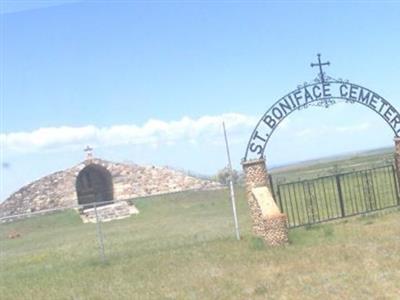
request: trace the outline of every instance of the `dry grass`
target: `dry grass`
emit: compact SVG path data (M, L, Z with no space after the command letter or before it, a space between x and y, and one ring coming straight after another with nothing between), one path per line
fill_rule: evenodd
M99 260L94 224L81 224L77 215L72 211L13 223L0 226L1 267L0 274L0 299L398 299L400 292L400 212L396 211L374 216L353 218L342 222L292 230L290 234L291 245L281 248L267 248L262 241L250 235L250 221L243 191L239 191L238 209L243 239L238 243L234 237L227 190L197 193L186 193L140 200L136 202L141 214L124 220L103 224L107 261L104 265ZM21 237L10 240L7 235L11 231L20 233Z

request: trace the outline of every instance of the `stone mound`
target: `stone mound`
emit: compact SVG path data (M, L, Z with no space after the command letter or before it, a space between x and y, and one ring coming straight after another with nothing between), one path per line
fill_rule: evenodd
M133 164L128 164L116 163L98 159L89 159L71 168L48 175L23 187L9 197L2 203L0 203L0 217L35 212L47 209L62 207L70 207L78 204L75 184L79 172L89 164L99 165L105 168L111 173L114 192L114 201L125 200L140 197L181 191L195 189L199 190L216 189L222 186L218 183L189 176L183 172L174 170L166 167L146 166L141 166Z

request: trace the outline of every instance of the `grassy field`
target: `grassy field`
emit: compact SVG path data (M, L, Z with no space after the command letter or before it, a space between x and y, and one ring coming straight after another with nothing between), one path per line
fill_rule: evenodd
M291 230L290 235L291 244L281 248L267 248L261 240L252 236L249 229L251 224L243 189L237 191L238 197L238 212L242 236L242 241L235 241L229 199L227 190L204 192L189 192L134 201L141 213L128 219L103 224L107 262L101 263L96 240L96 227L92 224L83 224L75 212L71 211L0 225L0 299L398 299L400 292L400 212L396 210L372 216L347 219L341 222ZM8 234L18 232L21 236L15 239L9 239Z

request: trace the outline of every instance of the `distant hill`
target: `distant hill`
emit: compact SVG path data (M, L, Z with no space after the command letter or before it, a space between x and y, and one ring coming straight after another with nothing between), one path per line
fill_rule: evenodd
M390 147L383 147L381 148L347 153L311 160L280 166L276 166L269 169L270 173L275 177L275 181L283 180L288 181L312 178L334 174L349 172L362 169L366 169L384 165L392 164L394 156L394 148Z

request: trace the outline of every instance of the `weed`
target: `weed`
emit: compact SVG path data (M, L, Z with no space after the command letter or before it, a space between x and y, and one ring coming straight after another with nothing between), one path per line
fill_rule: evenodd
M323 232L325 237L333 237L334 235L334 229L332 225L325 225L323 228Z
M255 296L256 295L263 295L267 293L268 289L268 288L266 284L258 284L254 291Z
M251 237L250 239L250 243L251 249L256 250L264 250L266 246L264 240L262 238L258 237Z

